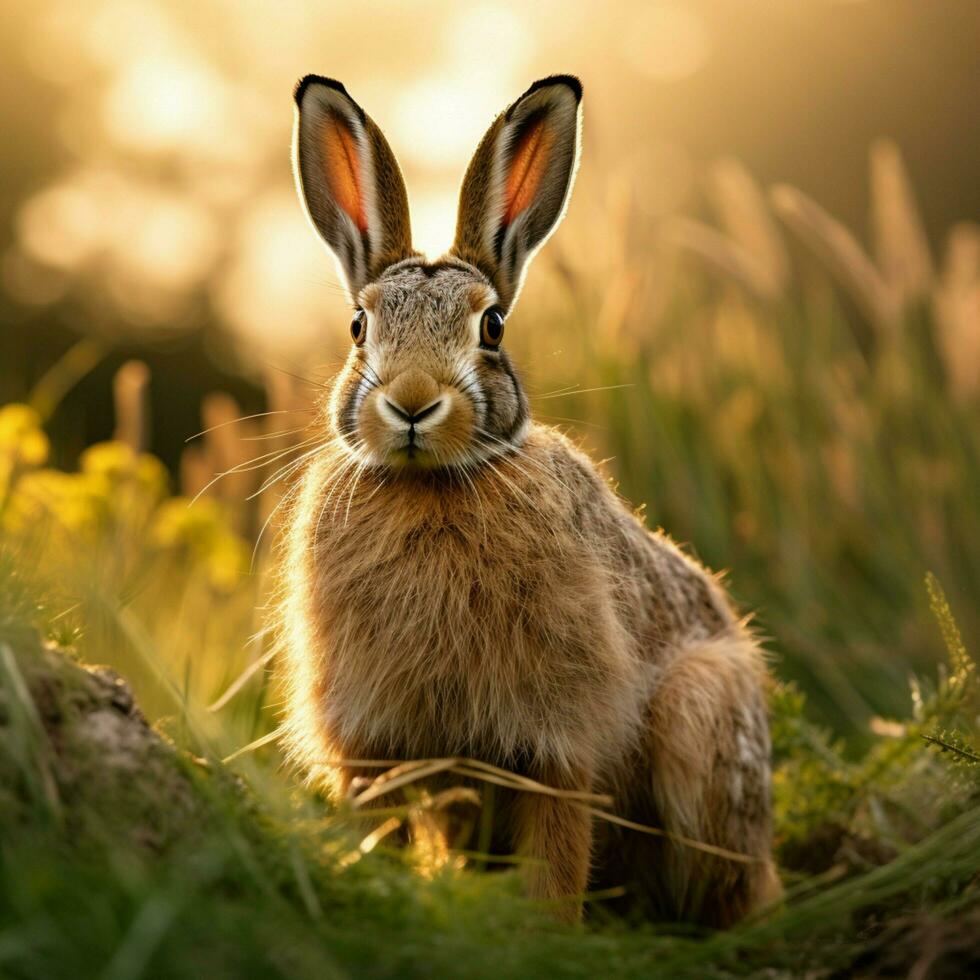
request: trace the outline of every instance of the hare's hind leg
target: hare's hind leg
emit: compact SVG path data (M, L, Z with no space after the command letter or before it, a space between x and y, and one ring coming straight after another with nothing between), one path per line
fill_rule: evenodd
M677 647L664 669L650 706L638 762L620 796L630 800L629 810L636 821L661 826L676 837L673 841L626 831L608 844L610 863L628 881L633 899L650 914L724 928L780 893L771 857L770 744L765 697L765 670L760 652L748 633L735 629L730 634ZM739 861L709 853L677 840L678 836L744 855L748 860Z

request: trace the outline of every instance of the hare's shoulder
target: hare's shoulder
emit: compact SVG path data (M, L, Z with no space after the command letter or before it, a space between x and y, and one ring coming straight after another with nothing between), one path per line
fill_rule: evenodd
M552 477L551 492L564 498L567 502L579 533L601 550L609 550L627 560L634 552L643 553L650 547L649 536L641 517L619 493L616 484L603 468L563 433L551 427L535 424L531 429L523 452L536 463L539 472L546 472Z
M634 631L671 641L677 637L713 636L731 627L737 618L720 578L679 545L662 529L650 531L640 512L621 496L612 482L588 456L561 433L548 427L535 426L529 436L527 449L545 458L568 494L578 528L606 564L620 593L621 607L628 608Z
M596 512L605 512L610 516L629 512L627 505L619 496L609 477L596 462L565 434L556 428L535 423L531 427L520 454L532 464L530 471L551 477L549 489L551 493L563 496L576 510L580 517Z

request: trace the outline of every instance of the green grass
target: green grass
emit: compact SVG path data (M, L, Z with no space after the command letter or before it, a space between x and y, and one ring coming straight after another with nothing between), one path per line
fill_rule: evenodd
M520 898L516 875L447 871L423 880L395 853L370 853L349 865L358 835L343 817L301 791L261 753L227 767L211 754L214 742L187 719L188 747L204 755L196 761L140 725L139 769L107 752L93 752L91 717L106 708L106 693L63 651L43 646L37 628L50 622L48 611L36 608L36 587L8 552L0 563L0 704L3 708L0 765L5 790L0 829L0 974L6 977L269 976L556 976L581 977L794 975L818 965L825 971L915 961L923 930L961 936L977 922L980 837L980 769L947 760L920 739L919 728L961 724L980 704L975 668L952 634L948 677L923 703L918 719L901 738L883 739L861 763L846 763L800 713L800 696L784 691L775 707L782 774L808 799L804 812L779 811L784 855L806 826L839 828L853 843L875 841L888 851L884 858L838 851L822 874L797 874L784 907L728 933L707 936L614 923L593 902L590 923L579 930L554 926L543 910ZM936 812L902 823L926 786ZM946 967L956 968L978 954L975 942L959 955L942 949ZM847 781L848 793L834 793L839 780ZM947 616L938 592L936 610Z

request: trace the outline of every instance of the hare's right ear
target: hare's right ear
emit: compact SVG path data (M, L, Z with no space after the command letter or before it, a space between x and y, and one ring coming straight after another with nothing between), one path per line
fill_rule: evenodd
M295 91L297 111L294 139L294 161L299 191L313 225L335 255L352 299L388 266L413 254L408 203L404 182L393 153L381 131L347 93L341 82L310 74L300 81Z
M564 74L538 80L494 122L481 142L469 166L462 185L453 254L476 266L492 280L505 311L512 305L520 289L527 263L563 218L578 162L582 87L577 78Z

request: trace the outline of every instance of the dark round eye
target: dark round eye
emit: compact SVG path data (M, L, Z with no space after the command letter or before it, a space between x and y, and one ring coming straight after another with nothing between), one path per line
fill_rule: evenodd
M497 348L502 340L504 329L504 314L498 307L491 307L484 312L481 323L481 342L485 347Z
M362 309L358 309L351 323L350 330L352 339L355 344L359 346L363 344L366 338L366 331L367 321L366 312Z

